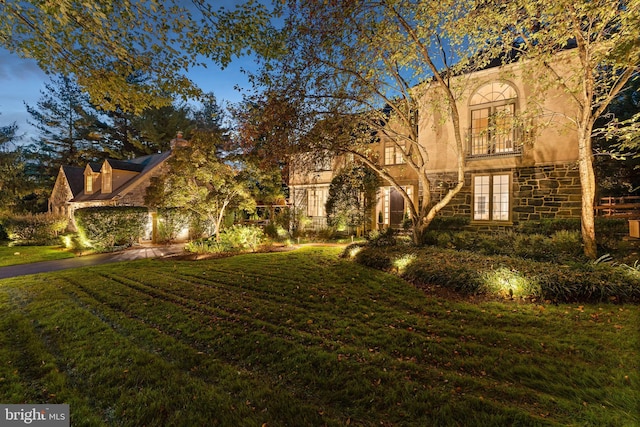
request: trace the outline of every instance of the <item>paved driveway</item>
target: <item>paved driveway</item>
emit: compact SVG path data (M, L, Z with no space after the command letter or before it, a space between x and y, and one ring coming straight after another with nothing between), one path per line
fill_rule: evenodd
M54 271L124 261L128 261L146 258L160 258L172 256L183 253L184 244L177 244L165 246L148 246L129 249L119 252L91 255L59 260L46 261L28 264L24 264L5 267L0 268L0 279Z

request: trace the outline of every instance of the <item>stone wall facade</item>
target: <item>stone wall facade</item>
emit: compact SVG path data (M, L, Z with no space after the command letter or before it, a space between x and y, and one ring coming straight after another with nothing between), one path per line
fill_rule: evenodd
M581 189L577 163L555 165L533 166L485 171L478 170L465 173L465 186L439 214L448 217L457 216L472 217L473 195L472 176L485 173L489 174L510 173L512 177L511 190L511 219L510 224L516 225L525 221L534 221L543 219L566 218L580 218L581 212ZM431 176L432 184L433 199L437 201L443 196L449 187L454 185L456 178L455 174L440 174ZM494 222L495 226L500 226L500 222Z

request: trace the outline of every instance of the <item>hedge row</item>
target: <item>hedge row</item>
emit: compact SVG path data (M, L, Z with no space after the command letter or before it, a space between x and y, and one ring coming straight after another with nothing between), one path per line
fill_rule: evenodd
M436 285L465 294L490 294L565 303L572 302L640 302L640 270L629 266L600 263L561 264L546 262L538 262L509 256L487 256L471 252L429 247L419 248L405 246L383 247L358 247L350 246L344 252L345 256L353 256L357 262L370 267L396 273L418 287Z
M6 233L8 238L15 244L50 244L56 240L57 236L65 230L69 220L64 216L56 215L45 213L40 214L14 215L5 216L1 219L2 227Z
M99 250L108 250L116 246L129 246L143 237L150 221L147 208L139 207L93 207L89 208L79 209L74 212L79 234L85 239L95 248Z

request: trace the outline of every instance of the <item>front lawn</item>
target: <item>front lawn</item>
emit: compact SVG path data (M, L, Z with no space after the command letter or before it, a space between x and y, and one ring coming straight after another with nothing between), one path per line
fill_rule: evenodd
M75 256L73 252L66 250L60 246L16 246L10 247L4 246L0 246L0 267L20 264L24 264L37 262L69 258L73 258Z
M72 425L219 425L224 426L409 425L422 426L589 425L606 426L639 425L640 377L640 313L637 305L556 305L450 299L429 295L396 277L337 257L342 249L309 247L290 252L246 255L204 261L144 260L0 281L0 401L4 403L70 403Z

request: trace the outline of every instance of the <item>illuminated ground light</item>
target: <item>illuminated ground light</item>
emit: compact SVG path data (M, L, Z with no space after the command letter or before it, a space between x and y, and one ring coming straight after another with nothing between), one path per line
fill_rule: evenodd
M522 297L531 296L537 294L538 288L537 284L517 271L503 267L497 269L484 274L484 287L489 293L496 294L503 297Z
M405 254L400 257L395 259L393 262L393 266L397 269L398 273L402 273L416 258L416 254Z
M350 258L354 258L362 249L362 247L360 246L355 246L349 250L349 254Z
M69 249L73 247L72 235L62 235L61 238L63 245L66 249Z

